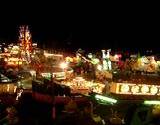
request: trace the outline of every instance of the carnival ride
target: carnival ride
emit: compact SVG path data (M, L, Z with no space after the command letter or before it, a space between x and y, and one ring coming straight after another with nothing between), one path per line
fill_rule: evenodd
M31 34L29 30L28 26L21 26L19 31L19 35L20 47L20 59L21 57L23 61L23 58L25 61L26 59L28 63L31 62L31 58L32 46Z

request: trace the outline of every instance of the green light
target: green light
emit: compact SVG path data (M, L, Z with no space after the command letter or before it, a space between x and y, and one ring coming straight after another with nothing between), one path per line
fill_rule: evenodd
M153 100L151 101L144 101L144 104L149 105L160 105L160 101Z
M112 103L117 103L117 100L115 99L110 98L105 96L99 95L95 95L95 97L98 101L99 98L100 100Z

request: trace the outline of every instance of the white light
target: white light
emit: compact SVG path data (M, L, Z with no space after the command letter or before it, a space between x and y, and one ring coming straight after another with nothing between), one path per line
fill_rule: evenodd
M117 100L115 99L104 96L100 95L95 95L95 98L98 99L103 100L107 102L113 103L117 103Z
M156 100L147 100L149 101L144 101L144 104L149 105L160 105L160 101Z
M93 57L92 53L89 53L88 56L88 58L92 58Z
M135 94L139 92L139 86L133 86L131 89L132 93Z
M103 60L103 70L108 70L108 65L106 61L107 60Z
M148 92L149 92L149 87L145 85L143 85L141 89L141 92L144 94Z
M127 93L129 90L129 86L124 84L121 86L121 91L125 93Z
M110 71L112 68L111 61L108 61L108 67Z
M102 52L102 57L103 59L106 58L106 54L105 53L106 51L105 50L101 50Z
M30 72L32 76L36 76L36 71L32 70Z
M67 63L64 62L60 64L60 66L63 70L64 69L68 67Z
M150 91L152 94L156 94L158 92L158 88L154 86L153 85L150 89Z
M101 65L97 65L97 69L101 71L102 70L102 66Z
M117 60L118 56L116 53L114 57L115 58L116 58Z

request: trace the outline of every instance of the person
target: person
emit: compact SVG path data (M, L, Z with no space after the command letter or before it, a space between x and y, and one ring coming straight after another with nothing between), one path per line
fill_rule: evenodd
M71 100L65 107L65 111L61 113L61 115L59 119L57 119L56 124L57 125L65 125L63 124L68 125L100 125L94 121L92 117L92 105L90 103L86 103L84 106L83 110L81 111L79 110L75 101L73 100Z
M90 101L89 103L86 103L82 112L76 125L84 125L82 124L91 125L101 125L103 124L99 122L99 118L102 119L99 117L96 116L98 115L93 115L93 105ZM97 121L98 119L98 123Z
M109 120L110 124L113 125L122 125L122 119L120 118L119 117L116 111L111 118Z
M64 111L63 110L59 118L57 118L56 123L56 125L65 125L63 124L68 125L76 125L76 123L77 123L79 118L79 114L77 105L75 101L71 99L68 103L64 108L65 108Z
M19 121L19 119L17 115L17 110L13 107L12 106L7 108L6 109L7 114L5 118L4 116L4 118L0 120L0 124L3 125L18 125Z

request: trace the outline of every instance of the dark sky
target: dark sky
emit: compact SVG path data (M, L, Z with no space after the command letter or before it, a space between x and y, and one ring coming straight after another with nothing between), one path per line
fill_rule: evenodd
M19 8L9 7L4 9L0 12L1 16L0 21L0 40L7 41L16 41L18 38L18 29L19 25L24 24L28 24L32 33L33 40L37 42L42 45L43 44L48 47L63 47L63 46L72 48L74 47L89 48L87 49L96 48L111 48L126 49L140 49L145 48L158 49L159 35L158 21L158 17L154 13L149 10L145 10L139 11L125 9L122 11L119 9L115 10L115 8L110 9L106 10L105 6L101 8L92 7L91 10L87 5L86 9L79 7L77 10L76 7L71 8L67 6L65 7L56 7L56 5L43 7L43 6L36 7L33 5L32 7L30 6L26 9L18 5Z

